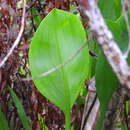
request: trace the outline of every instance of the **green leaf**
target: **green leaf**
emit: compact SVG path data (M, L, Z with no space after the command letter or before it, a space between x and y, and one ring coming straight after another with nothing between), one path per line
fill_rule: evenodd
M116 21L119 25L120 23L120 27L121 26L123 30L127 30L126 23L123 15L121 15ZM130 25L130 9L127 13L128 18L129 22Z
M29 52L29 59L32 76L34 77L55 67L60 64L62 64L71 56L76 53L79 48L81 48L86 41L86 37L84 29L78 17L70 13L61 10L55 9L53 9L46 18L42 21L35 34L33 38ZM44 77L37 79L34 80L36 86L41 93L52 102L60 108L62 109L66 116L66 113L70 113L71 108L79 93L84 83L84 81L87 75L89 67L89 56L87 47L86 47L69 63L64 66L56 71Z
M10 89L11 95L14 103L17 109L18 114L20 119L22 122L23 126L25 129L26 130L31 130L31 127L29 125L28 117L27 117L23 107L19 99L11 87Z
M97 130L101 130L103 125L103 120L104 122L105 115L108 105L109 102L111 98L113 93L116 89L118 84L118 81L115 74L114 73L111 68L107 61L103 55L102 53L99 57L99 58L96 65L96 86L97 94L99 98L100 102L100 119L98 123L97 124Z
M89 71L90 75L89 73L90 79L94 76L95 76L95 68L98 55L100 47L99 49L99 47L97 43L96 39L91 39L93 40L90 40L89 44L88 48L89 46L90 57L90 61L89 59L90 62L90 66ZM91 37L91 36L90 35L90 37Z
M123 26L122 28L121 24L111 20L106 20L106 22L113 35L115 40L122 51L123 52L125 52L128 47L128 34L127 29L123 29Z
M125 53L128 47L129 38L128 37L128 33L125 20L124 17L124 16L119 17L121 18L117 18L119 19L115 21L107 20L106 19L106 23L107 23L109 28L112 32L116 42L117 42L122 52ZM130 11L127 12L127 13L129 21L129 25L130 23ZM129 66L130 64L130 52L127 59Z
M116 87L118 84L115 74L112 72L111 68L107 62L103 55L101 55L96 65L96 85L97 91L101 104L101 108L100 119L98 123L97 129L100 130L101 130L105 116L106 111L108 106L109 101L113 92L115 91ZM126 25L124 18L124 16L121 16L117 21L107 20L106 21L107 24L113 35L115 40L123 53L125 52L128 47L128 33ZM128 11L128 18L130 22L130 11ZM130 64L130 56L129 54L128 61Z
M129 38L128 37L128 33L125 20L124 17L125 16L121 16L116 22L116 23L120 24L121 27L123 32L124 32L124 37L126 37L126 40L124 39L124 42L121 43L125 46L126 49L125 50L128 48L128 44ZM130 9L127 13L129 24L130 27ZM130 64L130 52L127 59L129 66ZM127 40L127 46L125 43ZM121 37L122 38L123 40L123 37Z
M36 8L32 8L30 9L33 17L33 20L36 26L38 26L42 20L42 19L39 13Z
M101 11L104 17L105 18L113 20L116 20L118 17L119 19L119 17L121 14L122 9L121 6L121 0L99 0L98 4Z
M5 116L1 110L1 107L0 109L0 128L3 130L9 130L8 123Z

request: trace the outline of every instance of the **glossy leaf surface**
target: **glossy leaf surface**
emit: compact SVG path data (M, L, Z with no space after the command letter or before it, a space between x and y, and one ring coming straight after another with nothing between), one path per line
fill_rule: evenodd
M41 23L36 32L32 41L29 53L30 69L31 67L32 76L36 76L51 69L60 64L62 64L71 56L76 53L77 50L86 42L86 38L84 29L78 17L72 14L57 9L53 9L49 14ZM62 109L65 112L70 111L75 100L79 92L82 87L88 71L89 58L88 51L87 47L86 47L77 55L75 59L74 59L69 63L56 71L44 77L37 79L34 80L36 86L41 93L52 102Z

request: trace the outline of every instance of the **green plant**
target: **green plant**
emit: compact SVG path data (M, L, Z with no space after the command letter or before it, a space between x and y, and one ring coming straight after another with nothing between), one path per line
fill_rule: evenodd
M104 18L107 19L115 20L120 17L121 13L122 13L122 9L121 0L104 0L106 1L102 0L99 0L98 4L100 9L102 13Z
M0 109L0 128L2 128L4 130L9 130L8 123L3 112L1 110L1 106Z
M25 130L31 130L31 127L29 126L29 122L23 107L19 99L11 87L10 90L10 91L12 99L17 109L18 114L20 119L21 119L23 126Z
M39 91L47 98L56 105L63 111L65 115L66 125L66 129L70 130L70 112L73 105L83 85L84 80L89 78L95 75L96 79L96 84L97 94L99 98L100 102L100 117L97 126L97 130L102 129L105 116L112 94L116 91L119 83L115 74L109 65L105 57L99 48L94 49L96 41L92 39L89 42L92 44L86 47L82 47L86 42L86 34L78 17L75 15L57 9L53 9L43 20L37 30L33 38L30 49L29 54L29 59L30 67L32 74L34 78L34 82ZM108 4L106 1L100 0L99 5L104 17L106 22L121 50L124 53L128 46L128 34L127 29L125 25L125 21L123 16L120 17L121 13L121 4L120 0L108 1ZM88 55L88 48L98 52L100 52L95 54L98 55L98 59L94 59ZM90 36L92 34L87 33L87 36ZM107 6L110 9L106 9ZM129 63L129 56L128 61Z
M34 77L53 68L54 70L56 69L55 67L59 65L61 66L60 68L52 73L47 75L46 77L42 77L35 79L34 78L34 82L39 91L47 98L56 105L63 111L65 115L66 125L66 130L70 130L70 112L74 102L76 99L80 91L83 86L89 70L89 57L87 45L83 47L86 42L86 37L84 29L81 23L79 18L77 16L58 9L53 9L48 15L46 18L44 18L37 30L33 38L30 49L29 54L29 59L30 67L32 74L33 78ZM80 48L82 48L82 50L79 54ZM71 62L67 64L66 65L67 61ZM74 59L71 57L75 57Z

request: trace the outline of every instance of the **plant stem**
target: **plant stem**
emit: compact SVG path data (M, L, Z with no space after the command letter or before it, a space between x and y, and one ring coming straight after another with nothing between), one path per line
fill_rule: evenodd
M65 130L71 130L71 122L70 115L70 111L69 111L65 113Z

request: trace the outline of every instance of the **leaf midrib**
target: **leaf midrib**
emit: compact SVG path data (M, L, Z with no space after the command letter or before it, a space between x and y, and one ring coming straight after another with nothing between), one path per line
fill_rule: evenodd
M61 67L61 70L63 74L63 76L65 80L65 82L64 82L66 86L65 85L64 87L65 93L64 93L66 97L67 95L69 99L69 107L71 106L71 102L70 98L72 98L70 96L70 91L69 86L68 79L66 77L64 67L65 66ZM60 42L58 38L59 35L58 34L57 29L55 29L56 31L55 30L56 38L56 44L57 42L56 46L59 58L59 59L62 65L64 62L64 60L62 59L64 59L62 55L61 49L62 50L60 46L61 43ZM60 34L63 30L62 31L61 26L60 29L58 31L60 30ZM66 93L66 88L67 86L67 90L68 92L69 91L69 93L67 92ZM59 21L60 20L57 20L57 24ZM58 23L61 24L61 23L62 22ZM56 25L55 27L57 28ZM68 93L68 95L66 94ZM57 16L57 18L58 18L58 17ZM65 101L66 101L66 100L65 99ZM68 108L68 105L67 106ZM69 108L69 109L70 109L71 108ZM65 111L65 110L64 109L64 111Z

